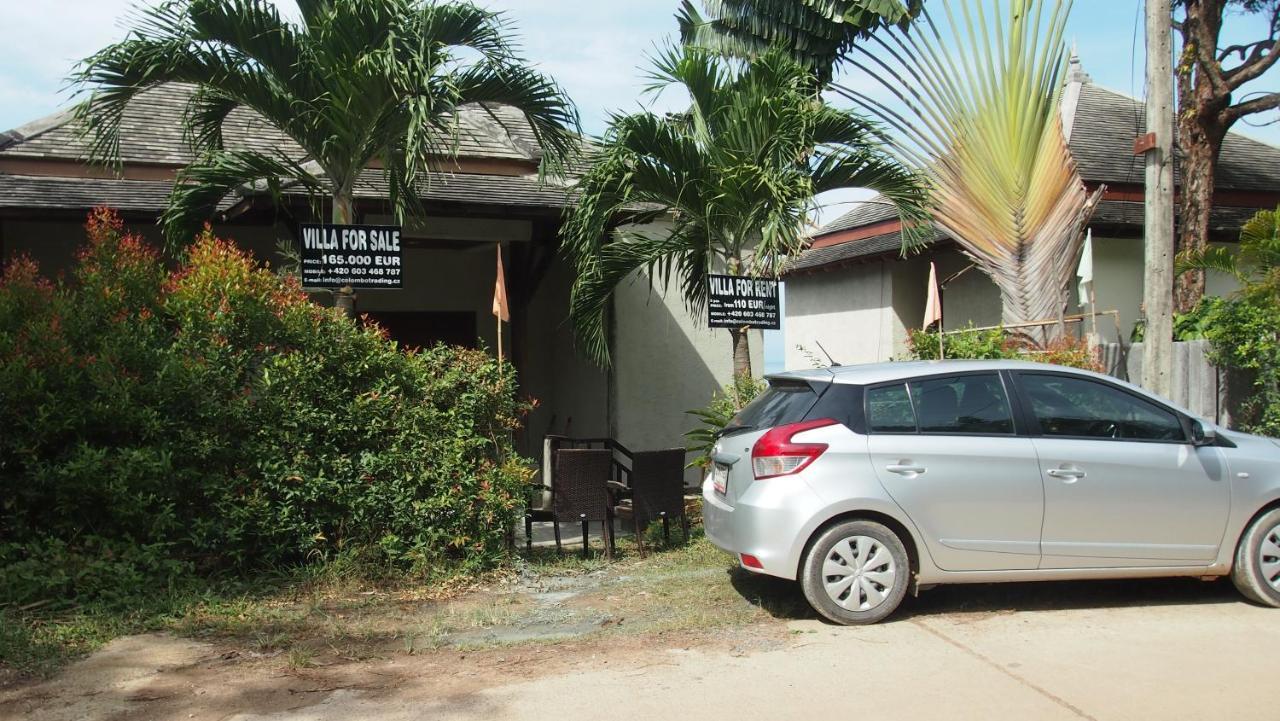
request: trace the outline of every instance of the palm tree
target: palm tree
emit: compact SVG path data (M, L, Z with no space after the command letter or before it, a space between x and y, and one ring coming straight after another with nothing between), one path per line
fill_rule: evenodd
M821 82L828 82L839 58L857 42L870 38L874 32L893 26L904 27L920 13L923 0L755 0L702 0L709 14L706 18L698 13L690 0L683 0L677 17L684 43L742 57L758 54L773 46L786 48L797 61L811 68Z
M556 83L524 65L505 38L503 17L468 3L427 0L297 0L302 22L287 22L269 0L170 0L156 7L139 10L130 36L82 61L72 81L93 94L79 109L94 160L118 163L120 122L129 101L148 88L173 81L198 86L186 112L186 131L198 159L180 172L162 222L171 243L180 241L228 192L244 184L265 183L275 193L285 181L330 193L334 223L352 223L354 186L360 172L380 163L397 218L420 209L418 187L456 151L457 113L464 106L510 105L523 112L543 150L545 167L555 170L574 149L578 116ZM231 112L240 107L250 108L302 148L304 157L291 157L282 147L264 151L225 148L221 128Z
M912 238L927 218L923 188L914 175L881 151L882 136L873 124L853 114L826 106L815 92L809 71L782 52L767 52L741 65L725 60L705 50L687 47L667 49L654 60L651 91L677 86L690 96L688 111L665 117L646 112L612 117L592 167L578 185L580 200L562 230L564 249L579 273L572 289L570 314L581 349L599 364L609 363L606 331L608 302L616 285L641 268L664 287L677 279L684 301L696 318L705 310L709 274L721 268L732 274L775 276L786 256L801 250L807 214L815 194L844 186L875 189L896 205ZM731 329L735 374L751 372L746 329ZM641 222L663 217L671 219L670 232L647 232L638 225L618 227L620 216Z
M1071 3L1054 0L1047 15L1044 0L1011 0L1006 9L998 0L991 9L987 0L958 0L940 4L947 21L939 24L925 11L922 23L909 30L894 26L872 35L866 43L849 43L837 58L876 78L902 107L893 107L854 89L833 84L834 89L899 132L897 148L906 162L929 180L934 220L999 288L1002 300L1002 322L1007 325L1057 318L1065 308L1085 229L1102 192L1087 193L1063 135L1058 106L1067 59L1062 35ZM770 0L741 0L742 14L755 19L762 35L780 34L793 23L772 13ZM724 42L730 50L740 45L732 36ZM1052 329L1032 340L1044 340L1056 332Z
M1241 285L1257 283L1272 277L1280 265L1280 205L1273 211L1261 210L1242 226L1238 251L1234 253L1224 247L1214 247L1195 250L1189 249L1179 254L1176 259L1176 273L1180 275L1193 271L1215 271L1234 276Z

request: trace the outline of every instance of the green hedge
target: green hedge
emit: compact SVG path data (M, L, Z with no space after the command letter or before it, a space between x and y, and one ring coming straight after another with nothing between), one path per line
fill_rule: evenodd
M86 227L89 239L69 277L50 283L28 259L9 263L0 286L0 602L25 603L48 598L111 599L184 574L248 570L327 559L346 552L408 569L458 562L483 565L501 553L525 497L532 464L514 454L509 441L524 409L515 399L513 373L482 352L449 347L402 351L373 324L355 323L308 301L295 280L257 267L245 252L205 231L173 271L110 211L94 211Z

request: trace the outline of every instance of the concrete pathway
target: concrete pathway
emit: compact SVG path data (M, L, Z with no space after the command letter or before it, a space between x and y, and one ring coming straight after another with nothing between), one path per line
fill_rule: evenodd
M1082 609L917 616L873 627L834 628L815 621L792 621L794 644L785 649L742 656L654 648L651 660L622 669L577 672L445 698L413 697L363 699L358 692L338 692L320 704L295 715L264 717L315 720L363 718L454 721L525 719L651 721L656 718L810 720L819 718L932 719L1011 719L1062 720L1280 719L1280 689L1275 671L1280 654L1280 613L1237 602L1192 605Z

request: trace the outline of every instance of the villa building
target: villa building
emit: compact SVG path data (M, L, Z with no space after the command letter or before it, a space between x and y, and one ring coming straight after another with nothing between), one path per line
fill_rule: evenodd
M503 248L511 322L503 326L503 344L520 375L521 391L541 401L518 442L522 451L535 454L545 433L614 437L633 449L684 446L682 432L692 426L684 411L705 403L732 375L729 333L709 330L687 314L676 291L666 295L639 276L617 289L612 329L614 365L606 371L588 363L574 349L567 313L572 271L558 253L558 233L566 207L573 202L572 181L541 182L538 177L540 151L521 115L508 107L494 107L494 117L479 109L461 114L457 156L432 174L423 197L426 217L406 219L403 230L403 287L358 291L357 310L377 320L406 346L441 342L496 349L498 328L490 312L495 274L495 244ZM51 116L0 135L0 260L28 254L50 275L68 266L84 236L81 225L92 206L115 207L131 227L159 244L158 216L164 208L177 171L193 159L183 135L183 115L194 88L173 83L146 91L127 108L122 126L119 171L85 164L86 146L70 113ZM275 265L279 241L297 244L299 224L328 218L327 200L287 189L276 199L264 190L245 188L222 200L213 229ZM250 110L236 109L225 126L225 142L230 148L280 149L302 160L303 151ZM393 222L382 172L369 168L356 189L356 223L385 224ZM759 368L760 334L755 331L752 342ZM316 293L317 302L332 303L328 293Z

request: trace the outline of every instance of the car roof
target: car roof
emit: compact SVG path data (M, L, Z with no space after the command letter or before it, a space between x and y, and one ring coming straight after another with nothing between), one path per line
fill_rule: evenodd
M1099 378L1112 382L1120 382L1116 378L1075 368L1036 362L1004 359L992 360L948 359L944 360L898 361L838 366L792 371L768 375L767 378L787 378L863 385L908 379L913 377L965 372L1006 370L1025 370L1062 371Z
M1062 372L1097 379L1130 389L1193 418L1198 415L1173 401L1153 393L1146 389L1116 377L1072 367L1036 362L1004 359L992 360L950 359L951 360L897 361L806 369L766 375L767 379L792 379L827 383L831 382L864 385L903 380L917 377L980 371L1015 370L1032 370Z

